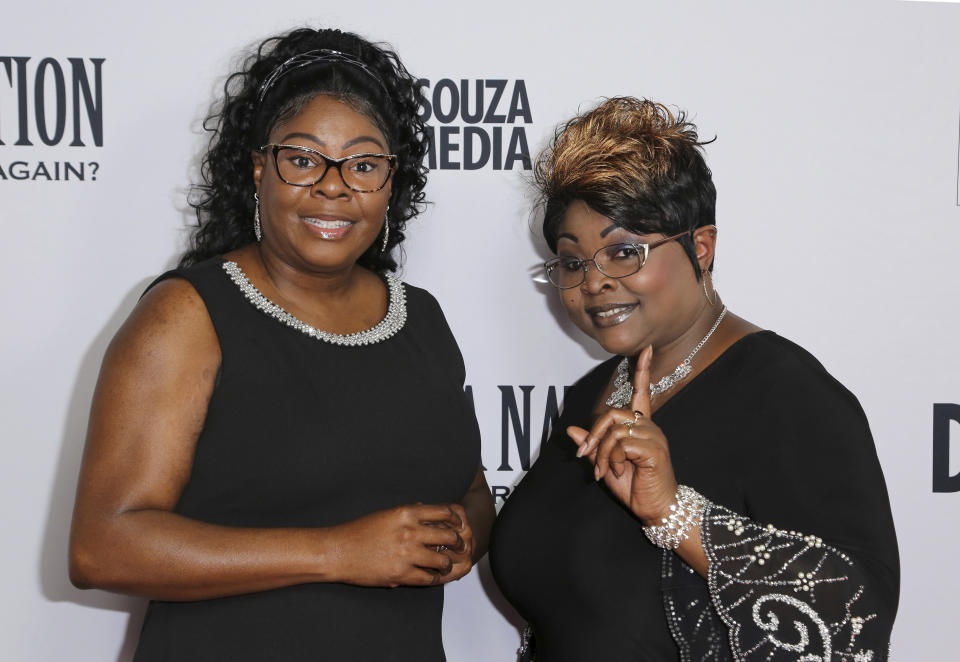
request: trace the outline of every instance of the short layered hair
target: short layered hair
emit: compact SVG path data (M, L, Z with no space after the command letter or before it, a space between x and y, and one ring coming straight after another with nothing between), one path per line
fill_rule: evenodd
M534 174L544 212L543 233L550 248L555 252L560 224L570 204L579 199L617 225L633 233L673 235L715 223L716 192L710 170L704 161L702 146L713 141L701 142L694 124L686 120L686 114L680 110L675 113L661 103L630 97L614 97L604 101L594 109L576 116L558 128L550 144L538 157ZM701 274L691 235L680 239L699 280Z

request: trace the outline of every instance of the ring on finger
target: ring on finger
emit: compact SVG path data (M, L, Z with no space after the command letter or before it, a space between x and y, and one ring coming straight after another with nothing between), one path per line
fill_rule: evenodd
M632 431L633 425L631 425L627 427L628 432L628 436L632 438L634 437L633 430Z
M436 552L440 553L449 550L448 546L444 545L437 545L434 547Z
M634 417L634 423L639 423L640 419L645 415L641 412L642 411L636 410L633 411Z

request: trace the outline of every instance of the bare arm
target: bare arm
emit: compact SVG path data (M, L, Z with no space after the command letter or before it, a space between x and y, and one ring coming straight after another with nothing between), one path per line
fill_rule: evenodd
M335 527L312 529L262 529L215 526L186 518L172 512L190 475L196 442L202 427L221 356L216 335L201 298L187 282L177 279L160 283L143 298L108 348L95 391L73 519L70 544L70 577L81 588L95 587L167 600L195 600L263 590L306 582L335 581L365 585L432 584L447 580L436 572L450 568L450 559L429 546L457 544L452 528L429 526L425 522L446 522L452 527L460 523L446 506L405 506L375 513Z

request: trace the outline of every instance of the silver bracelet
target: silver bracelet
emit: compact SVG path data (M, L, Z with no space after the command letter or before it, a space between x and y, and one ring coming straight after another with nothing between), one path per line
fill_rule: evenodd
M661 519L662 524L654 526L644 526L643 531L650 541L655 545L664 549L673 550L677 548L682 540L688 539L690 530L696 526L700 526L706 503L705 498L690 487L683 485L679 485L672 505L671 503L669 516Z

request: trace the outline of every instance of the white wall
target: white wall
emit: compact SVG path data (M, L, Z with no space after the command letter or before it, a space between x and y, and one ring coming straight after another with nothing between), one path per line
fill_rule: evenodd
M27 57L28 81L46 56L69 70L68 58L105 59L102 70L104 145L94 146L84 117L81 146L69 146L73 132L69 91L65 137L58 145L43 146L34 125L33 84L29 83L28 126L34 146L19 145L15 62L12 85L0 63L0 178L3 387L0 410L8 459L0 469L5 587L0 603L0 658L7 660L128 660L144 607L142 600L72 589L66 577L66 542L87 411L103 349L149 279L173 263L184 242L185 190L203 141L197 123L243 47L298 24L339 26L394 45L412 71L432 80L508 79L507 93L523 80L533 122L522 125L532 152L542 146L555 124L603 96L631 93L690 109L704 137L719 137L706 149L718 189L718 289L734 311L807 347L861 399L872 425L889 486L901 545L903 573L901 606L892 644L900 660L944 660L953 645L960 577L953 571L960 495L931 492L932 404L960 401L958 266L958 130L960 126L960 5L896 1L667 3L598 1L567 9L554 2L462 4L303 1L198 3L172 0L159 9L140 3L63 3L41 0L5 5L0 30L0 57ZM512 436L512 471L500 471L501 386L531 385L532 441L537 445L548 386L569 384L603 356L558 320L555 304L527 275L545 254L532 232L525 170L493 170L436 170L427 189L433 205L411 228L405 279L431 289L440 300L464 351L484 439L488 483L509 486L521 475ZM450 662L510 660L517 643L514 616L482 569L448 589L444 630ZM86 181L13 180L17 162L85 162ZM468 268L479 260L497 268L485 274Z

